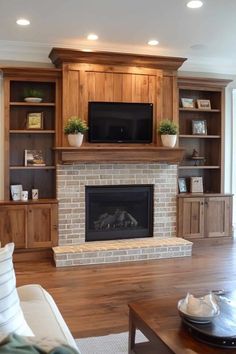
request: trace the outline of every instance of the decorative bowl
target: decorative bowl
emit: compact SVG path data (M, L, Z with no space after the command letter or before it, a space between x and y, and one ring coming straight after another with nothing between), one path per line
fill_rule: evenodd
M34 103L40 103L42 100L42 98L36 97L25 97L24 100L25 102Z
M202 324L209 323L216 317L220 314L220 310L218 305L217 304L217 309L213 315L209 316L198 316L189 314L186 310L185 298L178 301L178 307L179 315L185 319L192 322Z

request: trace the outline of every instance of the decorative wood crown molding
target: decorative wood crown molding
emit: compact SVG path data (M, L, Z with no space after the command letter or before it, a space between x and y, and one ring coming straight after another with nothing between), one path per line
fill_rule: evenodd
M192 77L183 77L179 76L178 79L178 84L181 88L184 87L189 88L187 87L192 87L194 80L194 85L198 85L201 87L209 87L209 84L211 87L220 88L224 88L233 80L222 79L212 78Z
M61 69L51 68L40 68L16 67L0 67L0 71L2 72L5 77L12 77L10 76L18 77L16 76L22 77L22 75L27 78L28 77L32 78L35 75L39 75L43 78L54 77L61 77Z
M63 63L82 63L105 64L120 65L135 66L169 70L177 70L186 60L186 58L160 56L148 55L132 54L112 52L104 52L100 51L86 52L78 50L69 49L61 48L53 48L48 56L56 67L61 67Z

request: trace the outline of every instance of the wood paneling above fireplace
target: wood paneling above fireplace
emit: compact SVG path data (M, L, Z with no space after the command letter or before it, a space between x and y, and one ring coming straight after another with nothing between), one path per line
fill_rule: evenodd
M177 80L176 76L177 70L186 59L182 58L163 57L155 56L102 52L95 52L89 53L67 49L53 48L49 56L54 64L62 68L63 75L62 118L61 132L59 132L59 149L66 148L61 155L70 160L74 157L76 161L80 161L80 157L76 155L76 151L71 152L66 151L68 147L67 137L64 135L63 130L65 123L70 116L78 116L87 121L88 117L88 101L121 102L153 103L153 110L154 114L153 125L153 140L152 144L140 144L140 148L143 147L145 151L145 156L139 160L153 161L153 148L161 147L160 138L156 132L160 120L165 119L170 119L177 122L178 118L177 89ZM119 150L119 156L118 160L122 162L122 156L124 156L124 161L130 161L130 151L123 150L122 144L107 144L103 146L93 143L89 143L85 140L83 147L92 151L99 153L99 161L106 161L107 151L111 146ZM176 161L176 155L183 155L176 152L173 160L173 155L168 159L166 155L166 150L159 150L158 155L161 161ZM89 158L87 149L86 157ZM146 157L150 152L150 158Z

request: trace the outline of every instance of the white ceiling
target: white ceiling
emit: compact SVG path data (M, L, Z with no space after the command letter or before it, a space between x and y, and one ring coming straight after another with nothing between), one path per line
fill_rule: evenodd
M23 60L45 62L49 62L47 57L51 48L56 46L80 49L91 48L95 50L117 51L148 54L187 57L188 61L183 66L183 70L203 71L236 74L236 0L204 0L203 8L192 10L186 7L187 0L71 0L0 0L0 60ZM31 25L27 27L19 27L15 22L18 17L25 17L31 20ZM89 32L95 32L99 37L98 41L92 42L85 39ZM154 48L147 45L147 41L152 38L159 39L160 45Z

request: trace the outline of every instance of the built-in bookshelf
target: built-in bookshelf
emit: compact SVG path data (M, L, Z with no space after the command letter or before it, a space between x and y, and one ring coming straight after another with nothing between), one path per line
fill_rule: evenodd
M53 147L56 143L56 132L58 116L60 113L60 104L59 87L60 73L58 70L38 69L21 69L7 68L3 69L4 83L5 112L5 200L11 199L10 190L11 185L19 184L22 185L23 190L27 190L31 199L31 189L39 189L39 198L56 198L56 162ZM43 158L43 163L39 166L25 166L25 150L41 151ZM40 92L41 98L41 102L25 102L26 94L34 91ZM29 123L29 117L33 114L40 118L39 126L31 127Z

